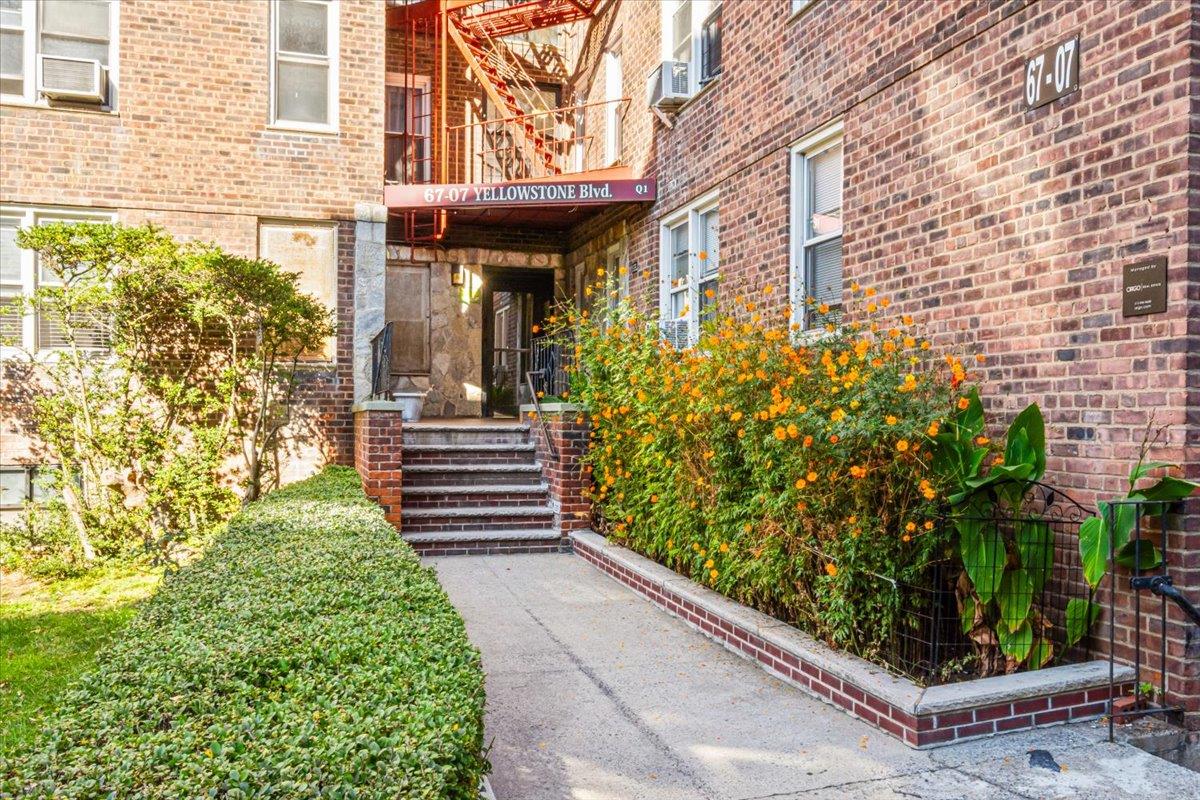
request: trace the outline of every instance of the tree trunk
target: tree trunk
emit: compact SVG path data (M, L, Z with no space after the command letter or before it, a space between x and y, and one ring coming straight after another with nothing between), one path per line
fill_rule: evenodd
M96 561L96 554L89 537L80 510L79 498L70 475L64 475L63 484L63 499L69 515L74 526L86 561L91 562Z

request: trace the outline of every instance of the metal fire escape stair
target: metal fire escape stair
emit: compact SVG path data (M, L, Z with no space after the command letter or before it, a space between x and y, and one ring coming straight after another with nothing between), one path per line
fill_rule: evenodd
M463 4L461 18L465 26L481 38L493 38L542 29L585 19L592 16L600 4L600 0L511 0L499 3L490 1Z
M530 176L559 175L563 171L556 163L556 153L531 120L530 115L550 118L552 110L545 105L534 81L524 70L515 56L507 51L507 47L503 40L480 37L464 24L460 16L451 14L448 29L451 38L459 48L472 72L483 87L489 99L504 111L504 117L510 120L506 126L515 132L530 165Z

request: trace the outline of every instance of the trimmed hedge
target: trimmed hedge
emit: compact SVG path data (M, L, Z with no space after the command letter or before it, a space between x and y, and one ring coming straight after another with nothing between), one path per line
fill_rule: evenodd
M313 479L281 490L244 509L202 559L170 576L114 644L99 654L98 667L67 693L35 747L1 769L4 792L21 796L88 798L281 797L474 799L488 762L482 757L484 692L480 657L467 639L462 621L438 583L363 493L355 471L332 467Z

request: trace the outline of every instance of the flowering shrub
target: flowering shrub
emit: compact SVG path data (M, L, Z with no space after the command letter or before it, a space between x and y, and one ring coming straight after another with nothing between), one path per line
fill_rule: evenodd
M592 416L592 443L585 461L594 478L592 498L611 537L728 596L785 619L841 648L886 661L895 637L928 600L910 587L929 586L929 565L946 557L952 532L937 522L953 479L932 469L936 437L979 399L966 391L967 367L957 358L935 359L911 318L890 313L888 299L854 285L850 322L833 322L797 336L787 316L769 319L750 300L738 297L744 316L711 318L695 347L679 351L664 342L656 323L620 306L597 317L568 307L551 319L552 332L576 350L570 397L586 405ZM831 317L827 307L812 308L818 320ZM988 440L979 437L977 447L988 453Z

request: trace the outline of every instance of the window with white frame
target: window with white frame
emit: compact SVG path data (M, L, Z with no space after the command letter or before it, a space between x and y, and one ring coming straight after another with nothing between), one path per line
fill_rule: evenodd
M338 0L271 0L271 123L280 127L317 131L334 131L337 127L338 96L337 85L338 41Z
M791 262L792 301L796 319L807 329L819 318L832 319L841 313L843 282L842 236L843 156L842 128L839 122L795 144L792 149L791 229L792 233Z
M613 317L618 306L629 297L629 270L625 263L626 259L627 245L626 238L607 248L605 259L605 286L607 301L607 305L609 312L605 320L605 326Z
M719 211L716 195L708 195L685 209L665 219L661 227L660 282L660 319L664 336L678 348L690 346L698 340L701 325L715 315L717 305L720 256L719 247Z
M623 96L623 77L620 47L619 43L605 54L605 167L620 162L622 155L622 110L620 101Z
M39 92L37 76L42 69L41 56L62 60L48 62L58 78L82 92L85 87L74 84L88 75L85 62L94 61L100 65L100 84L94 87L99 93L103 108L112 109L116 106L117 68L116 48L118 4L112 0L0 0L0 100L7 102L48 103L50 99ZM85 98L64 93L56 96L59 100L88 102Z
M812 4L815 0L791 0L791 14L797 14Z
M61 285L61 279L55 272L42 265L34 252L16 247L16 234L20 229L53 222L112 222L115 216L109 212L93 212L51 208L37 209L24 207L2 206L0 210L0 347L5 351L48 351L67 346L70 340L62 320L51 315L35 312L23 313L15 301L22 296L30 296L40 287ZM102 350L107 347L106 335L101 325L73 319L70 333L74 334L74 343L82 349Z
M57 468L53 466L22 465L0 465L0 510L13 510L22 508L26 503L39 503L56 497L58 493L48 487Z
M694 93L717 76L721 70L719 37L721 0L665 0L662 4L662 59L687 63L689 94Z

